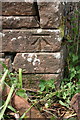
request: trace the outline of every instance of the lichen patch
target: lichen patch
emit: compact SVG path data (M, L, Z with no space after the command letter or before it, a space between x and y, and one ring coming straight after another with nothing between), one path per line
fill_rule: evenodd
M38 29L37 32L37 33L41 33L42 31L42 29Z
M33 66L38 65L40 65L40 59L38 59L36 54L34 53L29 53L28 56L27 60L28 62L32 62L32 64Z
M22 57L25 59L26 59L26 55L25 57L26 53L22 53Z
M54 53L53 55L56 59L60 59L61 57L61 55L59 51L58 53Z
M17 38L12 38L11 41L15 41L16 39Z
M40 65L40 59L36 58L34 58L33 63L32 62L33 66L38 65Z

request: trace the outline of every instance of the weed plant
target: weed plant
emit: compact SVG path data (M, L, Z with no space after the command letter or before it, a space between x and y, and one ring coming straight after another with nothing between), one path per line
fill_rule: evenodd
M65 44L66 44L68 53L66 63L64 77L65 78L61 80L61 84L59 89L57 90L56 91L56 87L54 83L54 80L47 80L49 81L41 80L40 82L40 86L39 84L40 89L38 93L38 96L40 96L40 99L38 99L32 100L33 104L36 103L40 103L38 102L44 101L45 106L46 108L50 107L53 102L57 102L64 106L68 108L70 107L70 101L74 94L79 93L80 93L80 53L79 55L80 51L80 27L79 23L80 21L77 19L75 19L80 17L80 15L79 11L75 11L74 14L75 12L74 16L71 17L71 30L70 34L67 34ZM16 110L10 106L8 105L11 98L12 94L16 87L16 94L18 95L26 98L26 92L23 88L22 90L22 71L23 70L19 69L19 80L18 78L18 74L13 73L9 72L4 64L3 63L3 67L5 68L5 73L2 78L0 84L2 87L4 83L5 84L4 80L6 80L6 82L11 88L11 89L6 101L3 102L5 102L0 108L1 112L0 113L0 120L5 117L5 111L7 107L13 111L16 112ZM23 118L24 117L26 112L25 112L21 118ZM57 99L57 101L55 101L55 96ZM2 76L1 73L0 76ZM6 76L7 74L7 78Z
M49 94L43 99L46 99L46 97L48 101L51 97L52 97L56 95L59 99L58 102L62 105L68 108L70 107L70 103L71 99L72 98L74 94L79 93L80 93L80 19L79 21L80 15L80 11L77 10L75 11L73 16L71 16L71 22L70 24L71 28L69 29L69 33L65 36L66 38L65 44L67 48L67 57L64 75L64 79L61 80L61 82L60 89L55 91L52 90L56 88L56 86L54 84L54 80L50 80L46 82L47 81L41 80L40 86L41 90L42 91L47 91L45 92Z

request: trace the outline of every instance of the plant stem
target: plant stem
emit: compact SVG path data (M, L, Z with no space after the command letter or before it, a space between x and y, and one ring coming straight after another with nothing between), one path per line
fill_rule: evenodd
M35 103L31 106L30 107L21 117L22 118L24 118L27 112L29 112L32 107L33 107Z
M22 70L23 69L19 68L19 82L20 86L18 87L22 88Z
M4 82L5 79L8 73L8 70L6 70L1 80L0 81L0 108L2 105L2 93Z
M0 82L0 86L3 86L4 81L8 73L8 71L7 69L3 76Z
M6 101L5 102L4 106L0 114L0 120L2 119L5 111L11 99L11 97L13 93L14 89L14 85L13 84L10 90L9 94Z
M44 111L52 115L56 118L55 114L54 114L49 111L44 109L43 111Z
M42 101L46 101L46 100L51 98L56 95L57 92L62 93L60 92L71 90L69 88L67 89L57 90L56 92L50 93L42 99L39 100Z

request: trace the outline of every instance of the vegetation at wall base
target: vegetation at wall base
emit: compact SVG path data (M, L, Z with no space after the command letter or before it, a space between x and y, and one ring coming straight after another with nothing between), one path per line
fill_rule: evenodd
M67 52L68 50L66 64L65 68L64 79L61 80L61 84L59 89L57 91L55 83L53 79L51 80L45 81L47 80L41 80L39 86L40 90L34 92L34 90L30 91L28 89L28 92L22 88L22 69L19 69L19 75L16 73L11 73L4 64L2 64L4 68L4 74L0 74L0 75L2 78L0 82L1 89L3 89L4 84L8 85L10 89L9 94L6 100L4 101L2 101L2 106L0 106L0 120L3 118L5 119L9 117L9 115L7 115L7 111L10 109L13 113L17 114L18 111L12 107L9 103L12 97L13 93L14 93L19 96L23 97L29 101L32 105L21 117L22 119L25 118L25 113L29 111L33 106L39 110L46 118L50 117L51 119L52 120L58 120L56 119L63 120L61 119L66 120L75 120L76 113L74 111L71 107L70 104L71 99L76 93L80 93L80 53L79 55L80 51L80 24L78 19L76 23L76 16L80 16L80 13L77 11L76 10L74 16L72 16L71 21L71 27L72 25L70 32L71 30L70 34L67 34L66 37L67 39L65 43L67 47Z

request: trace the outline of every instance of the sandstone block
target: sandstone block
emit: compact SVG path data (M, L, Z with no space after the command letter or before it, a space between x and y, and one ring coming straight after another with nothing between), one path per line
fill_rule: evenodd
M49 52L54 51L59 51L61 48L62 39L61 32L58 28L58 30L50 30L44 29L46 30L42 29L44 30L40 29L32 29L28 30L30 29L25 30L19 29L17 30L3 30L3 33L1 33L3 37L2 38L2 52L31 52L46 51L46 52L49 51L47 52L51 51Z
M0 15L2 15L2 2L0 0Z
M12 71L12 56L6 56L5 59L5 63L7 67L9 70L10 71Z
M38 0L38 7L40 18L40 26L43 28L58 28L62 23L63 9L63 4L62 6L61 2L57 1L59 2L40 2L40 0Z
M20 68L24 69L23 70L23 73L59 73L61 72L63 67L62 60L63 56L62 58L62 53L60 52L56 52L58 53L17 53L17 55L16 55L13 63L13 67L16 71Z
M0 58L4 58L5 53L4 55L4 53L0 53Z
M6 62L5 61L5 59L4 58L0 58L0 73L2 73L3 69L2 63Z
M8 29L12 28L10 29L14 28L12 29L19 28L28 28L39 27L39 25L37 21L39 21L36 19L38 18L33 16L27 17L29 16L24 17L24 16L22 17L16 16L17 17L13 16L9 16L7 17L3 16L2 19L2 28L10 28Z
M58 80L62 77L61 76L60 74L25 74L27 75L23 75L23 87L29 89L39 89L40 80L51 80L51 79L55 80L55 84L57 85L57 89L58 88L60 84L60 80Z
M2 31L0 31L0 53L2 50Z
M2 16L0 16L0 32L2 29L1 30L2 27Z
M34 6L34 1L32 2L2 2L2 15L36 15L35 4Z
M1 57L3 58L0 58L0 72L3 72L5 66L3 66L6 65L6 67L10 70L8 71L12 71L12 62L10 57L9 56L4 58L4 54L3 53ZM1 64L5 64L3 65Z

